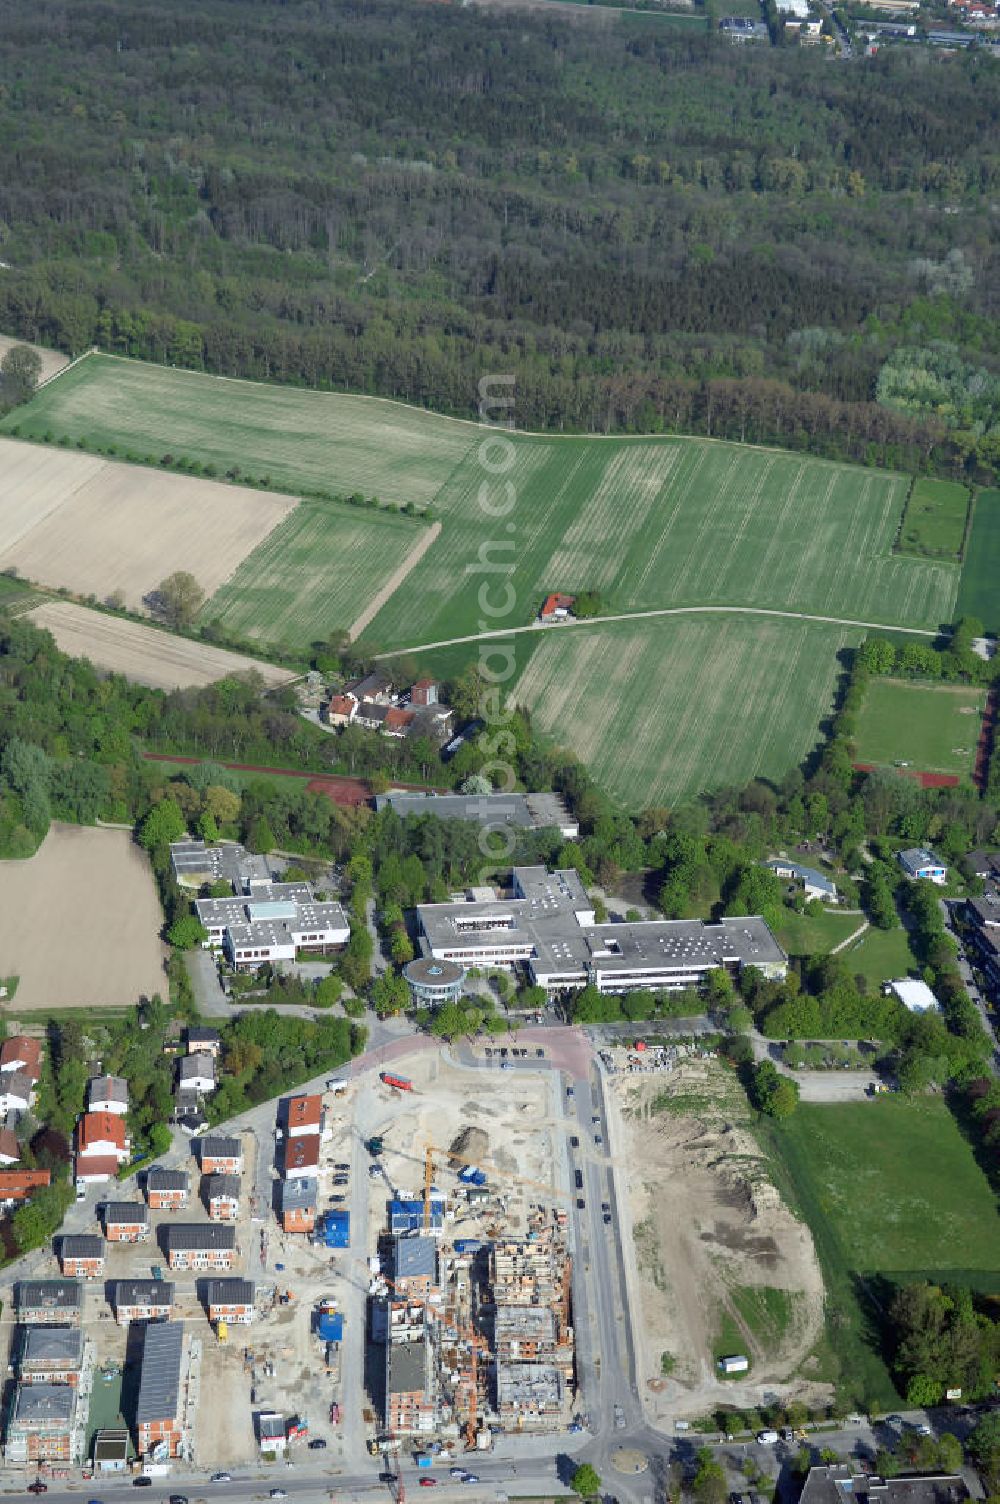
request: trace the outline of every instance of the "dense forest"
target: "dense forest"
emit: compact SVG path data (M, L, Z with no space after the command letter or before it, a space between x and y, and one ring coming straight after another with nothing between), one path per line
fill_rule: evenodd
M1000 64L977 50L955 57L903 49L846 63L807 49L733 48L706 30L644 24L568 25L564 19L369 0L41 0L28 8L0 0L4 47L0 60L0 328L75 352L90 345L209 370L395 395L452 412L470 412L483 374L515 372L518 422L528 427L704 431L989 477L1000 463L1000 279L990 203L1000 189Z

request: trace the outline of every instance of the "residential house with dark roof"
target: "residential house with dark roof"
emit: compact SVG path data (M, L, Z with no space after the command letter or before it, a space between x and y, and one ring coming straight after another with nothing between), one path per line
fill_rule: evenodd
M278 1207L283 1231L287 1233L311 1233L315 1227L318 1196L318 1182L313 1176L303 1176L279 1182Z
M210 1279L206 1284L205 1301L209 1320L213 1325L224 1320L227 1324L248 1325L252 1323L255 1313L255 1288L252 1282L242 1278Z
M111 1302L117 1324L125 1326L132 1321L155 1321L166 1320L170 1317L174 1301L175 1287L172 1283L153 1279L134 1279L114 1282L111 1292Z
M169 1268L173 1270L231 1269L236 1256L236 1235L234 1226L220 1223L198 1224L176 1224L167 1224L163 1230Z
M218 1174L205 1177L202 1189L203 1200L210 1218L215 1221L236 1221L239 1212L241 1189L241 1181L239 1176Z
M78 1389L75 1385L41 1382L17 1385L8 1414L4 1450L5 1461L9 1464L64 1464L79 1461L81 1437L77 1425Z
M149 1207L156 1210L178 1210L186 1206L189 1198L190 1178L188 1172L155 1166L147 1172L145 1183L146 1196Z
M125 1078L108 1075L103 1075L90 1080L88 1091L88 1108L91 1113L110 1113L122 1116L127 1115L129 1102L128 1083Z
M54 1280L26 1280L17 1282L13 1291L18 1322L28 1325L56 1325L79 1326L81 1321L82 1301L82 1287L77 1281L69 1279Z
M194 1052L180 1058L178 1062L178 1090L183 1091L193 1091L207 1094L216 1090L215 1056L210 1050Z
M8 1166L18 1163L21 1157L20 1147L16 1135L12 1129L4 1127L0 1131L0 1166Z
M35 1082L29 1075L15 1071L7 1071L0 1074L0 1115L6 1117L13 1114L16 1118L28 1111L34 1100Z
M136 1451L146 1459L154 1452L175 1458L180 1451L183 1437L183 1411L187 1346L183 1324L166 1321L150 1324L146 1329L140 1371L138 1396L136 1404Z
M207 1052L217 1059L221 1051L221 1036L218 1030L205 1026L189 1026L186 1032L186 1048L189 1055L198 1053Z
M147 1240L150 1233L150 1211L146 1204L139 1202L125 1202L111 1201L106 1203L103 1209L103 1219L106 1239L110 1242L122 1242L135 1243Z
M99 1234L66 1234L59 1241L59 1259L61 1272L68 1278L98 1278L103 1274L105 1266L105 1241Z
M241 1174L244 1166L242 1147L239 1138L227 1136L208 1135L202 1140L199 1146L200 1167L203 1174L221 1173L234 1174Z

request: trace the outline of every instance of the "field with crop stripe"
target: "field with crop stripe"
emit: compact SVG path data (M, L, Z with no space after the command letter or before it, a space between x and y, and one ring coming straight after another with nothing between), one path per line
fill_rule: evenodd
M424 537L429 525L386 512L374 513L336 504L303 502L280 523L246 559L203 609L203 620L220 619L227 631L246 638L301 647L349 626Z
M825 625L733 616L708 616L551 630L536 646L517 683L513 698L531 709L535 725L560 744L573 749L603 785L629 807L675 802L693 793L741 783L756 775L779 777L808 753L820 737L820 723L831 710L838 668L837 651L860 641L860 632Z
M96 354L77 364L4 422L0 432L17 425L22 436L37 439L48 433L74 441L83 438L102 448L114 442L122 453L158 460L167 452L215 465L220 475L237 463L243 472L294 491L322 489L340 495L355 491L378 495L383 502L427 504L478 436L476 425L451 420L389 401L225 379Z
M513 462L501 480L485 477L477 453L466 458L434 502L444 521L443 537L369 627L366 641L383 648L475 632L483 616L476 596L480 582L496 577L482 569L483 556L508 566L517 601L507 620L529 622L549 590L597 589L607 612L692 604L742 604L928 628L951 619L960 572L951 564L893 555L892 548L906 496L906 477L790 455L692 439L624 440L518 438L513 439ZM491 504L514 500L500 521L482 509L480 492L485 480ZM500 587L492 584L491 599L501 598Z
M212 464L220 474L233 468L295 488L376 494L383 500L435 506L443 532L364 630L363 642L375 650L479 631L481 585L494 605L508 595L498 576L509 565L514 601L502 618L512 624L529 622L548 591L598 589L607 612L705 603L755 605L933 629L952 617L960 572L953 564L892 554L907 490L906 477L775 451L689 438L631 439L491 434L480 428L391 402L235 381L97 355L66 371L1 426L39 437L46 432L159 459L165 452ZM348 548L323 551L324 587L302 597L294 618L277 609L283 639L305 643L354 621L358 599L357 560L365 554L357 529L370 532L373 557L384 539L380 517L359 512ZM287 526L255 556L271 578L277 543L300 535ZM250 620L252 602L242 611L228 595L222 602L234 625ZM303 561L296 555L280 588L289 588ZM246 567L237 582L242 593L256 588Z

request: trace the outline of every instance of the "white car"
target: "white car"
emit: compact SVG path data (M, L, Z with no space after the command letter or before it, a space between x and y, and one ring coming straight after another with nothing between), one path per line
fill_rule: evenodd
M766 1429L757 1433L756 1438L757 1443L763 1445L775 1445L779 1440L779 1436L777 1431L772 1429Z
M212 1475L210 1481L213 1483L228 1483L232 1481L231 1476L228 1472L221 1471Z

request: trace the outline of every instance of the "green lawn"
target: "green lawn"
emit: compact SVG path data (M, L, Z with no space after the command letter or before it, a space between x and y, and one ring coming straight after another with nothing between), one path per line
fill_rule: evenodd
M426 534L427 524L392 514L324 503L303 502L283 520L241 564L231 579L207 603L202 614L205 620L220 618L227 631L247 638L299 647L307 630L311 640L325 640L339 628L347 628Z
M827 1337L838 1361L841 1392L854 1403L891 1407L899 1401L875 1343L877 1276L893 1282L923 1277L959 1281L993 1289L1000 1269L996 1199L942 1099L887 1097L862 1103L824 1106L802 1105L781 1128L764 1127L780 1188L811 1228L822 1267L827 1295Z
M743 783L757 774L776 777L811 751L820 736L820 724L831 710L840 649L858 640L859 634L831 626L735 616L696 616L551 630L542 635L513 692L515 700L531 709L535 727L575 752L604 786L630 808L674 802L698 792Z
M1000 1272L996 1198L941 1097L907 1099L892 1095L861 1103L799 1107L786 1130L808 1172L815 1209L830 1224L848 1268L868 1274L924 1270L945 1280L950 1270L977 1271L990 1275Z
M815 955L826 954L858 929L863 922L863 916L856 914L846 914L835 908L829 908L821 915L814 918L786 909L782 911L782 922L776 933L779 942L789 955Z
M954 482L922 478L914 481L903 518L899 540L899 550L921 556L957 560L961 557L971 495L966 487Z
M888 767L904 763L917 770L955 774L965 781L971 780L986 692L983 688L915 683L878 677L869 681L858 717L857 746L858 760Z
M842 953L851 973L864 975L870 987L876 988L886 981L905 977L919 964L911 948L907 931L901 925L887 931L870 927L857 944L849 947Z
M1000 527L1000 490L981 491L975 498L973 521L963 569L956 608L956 616L971 615L983 619L987 631L1000 633Z

